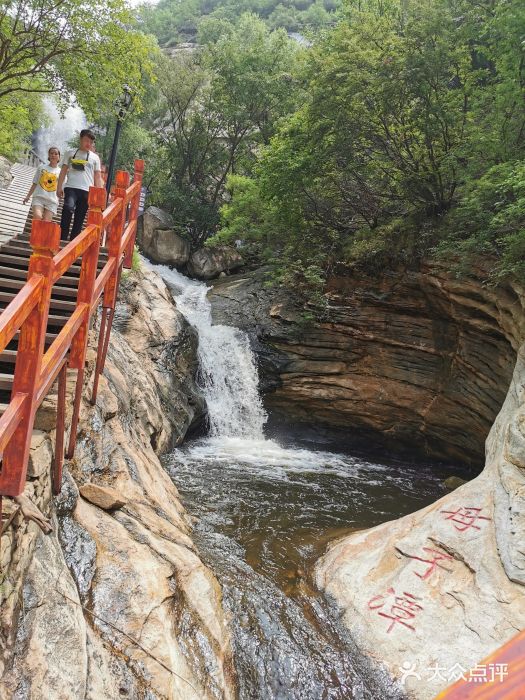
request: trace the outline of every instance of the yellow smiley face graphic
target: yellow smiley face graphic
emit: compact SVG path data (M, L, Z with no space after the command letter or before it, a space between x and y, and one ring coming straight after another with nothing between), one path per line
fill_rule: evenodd
M52 192L56 191L57 187L57 176L54 174L43 170L39 180L39 184L44 190L48 192Z

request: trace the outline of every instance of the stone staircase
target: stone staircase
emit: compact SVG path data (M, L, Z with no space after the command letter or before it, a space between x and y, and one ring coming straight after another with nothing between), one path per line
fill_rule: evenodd
M22 203L24 198L31 187L36 169L35 165L16 163L11 168L12 181L7 188L0 188L0 245L5 243L13 237L24 233L29 235L33 218L31 204L26 205ZM60 222L63 200L60 200L57 214L53 219L56 223Z
M0 245L0 312L5 309L8 304L26 283L31 249L28 235L23 233ZM53 288L46 337L46 350L51 344L75 309L80 271L80 261L70 267L67 274L63 276ZM0 355L0 416L10 402L18 344L18 333L4 351ZM99 271L107 261L107 253L101 249L98 265Z
M11 168L11 173L13 178L10 184L5 188L0 189L0 244L7 242L12 237L22 233L25 229L28 216L30 212L30 205L23 205L23 200L30 188L35 174L36 168L33 166L16 163Z

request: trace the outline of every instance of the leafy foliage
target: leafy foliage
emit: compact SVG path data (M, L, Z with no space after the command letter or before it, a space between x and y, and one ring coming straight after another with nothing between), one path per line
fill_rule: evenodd
M41 100L38 96L20 93L12 95L10 99L0 100L0 154L14 161L24 149L30 145L30 135L42 124L43 112Z
M124 0L17 0L3 0L0 10L0 104L14 95L37 93L58 93L66 102L73 93L90 118L98 115L100 109L108 108L120 94L124 83L132 84L136 90L136 100L140 101L142 77L152 71L151 54L154 49L153 41L137 30L134 18Z
M465 187L461 201L448 220L448 236L438 247L438 252L443 258L454 254L462 264L473 254L497 254L500 259L493 276L496 280L510 273L525 278L525 163L521 161L510 161L491 167L478 181L472 181Z
M171 58L160 58L158 69L158 101L149 111L147 117L155 145L155 188L157 200L171 210L179 229L198 247L217 229L219 219L218 210L225 200L227 177L231 174L246 174L252 167L258 148L269 141L280 119L294 107L297 88L293 75L294 65L299 48L282 30L271 32L259 18L246 13L214 42L208 44L199 51L180 51Z
M499 255L499 273L521 272L523 253L522 184L524 171L518 166L525 149L525 6L517 0L423 0L417 3L371 0L352 0L346 7L344 20L313 45L299 73L308 99L282 123L266 147L259 151L252 182L234 188L232 201L222 208L223 227L212 241L238 239L260 246L263 258L274 257L278 277L293 271L293 278L302 283L314 264L326 276L341 263L355 262L368 265L414 262L435 248L453 250L461 257L473 250Z
M270 0L161 0L154 6L144 4L141 13L146 31L153 33L163 46L171 46L181 42L194 42L199 34L202 39L202 24L210 19L234 25L243 13L253 13L265 22L271 30L282 28L292 32L314 30L335 23L339 0Z

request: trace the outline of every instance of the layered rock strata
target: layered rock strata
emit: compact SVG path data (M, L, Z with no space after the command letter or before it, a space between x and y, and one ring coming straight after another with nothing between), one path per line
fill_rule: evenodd
M214 320L242 328L250 333L259 358L267 406L275 412L285 413L288 419L342 428L350 435L399 447L404 445L425 455L482 466L484 441L505 398L524 326L520 292L512 287L492 289L483 286L481 276L458 280L437 267L427 267L417 272L401 270L374 277L356 275L332 278L325 300L324 321L311 324L305 321L305 310L296 306L287 294L264 285L264 271L216 281L210 292Z

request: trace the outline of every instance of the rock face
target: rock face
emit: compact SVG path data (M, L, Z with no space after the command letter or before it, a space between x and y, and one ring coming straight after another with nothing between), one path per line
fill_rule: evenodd
M480 465L483 459L483 444L506 395L524 322L519 294L511 288L486 289L477 277L459 281L437 267L415 271L401 271L376 278L352 276L332 279L327 298L327 321L308 326L301 323L301 310L294 306L288 295L265 287L262 271L216 282L210 292L214 321L241 327L249 332L259 357L267 407L292 419L338 427L366 443L380 443L417 450L420 454Z
M170 214L157 207L151 206L144 212L137 236L137 242L141 249L148 258L157 263L173 265L179 267L186 265L190 254L190 243L175 232L173 219Z
M12 180L11 167L11 163L4 157L0 155L0 188L6 188L10 184Z
M191 256L188 263L188 272L193 276L203 280L208 280L213 279L224 273L228 273L242 267L243 263L243 259L239 252L234 248L229 246L223 246L214 248L202 248L194 252Z
M191 526L174 485L160 464L157 454L171 445L173 431L179 441L204 408L194 382L196 336L175 308L162 281L151 272L133 273L122 289L125 302L120 304L96 407L83 403L78 446L74 460L67 464L62 492L53 502L50 494L49 471L39 469L50 443L38 436L31 454L37 476L29 481L27 491L44 511L51 514L55 533L46 537L32 524L23 523L17 513L2 539L2 598L0 610L1 673L0 692L1 699L40 697L60 700L175 699L232 698L235 693L229 636L218 583L199 558L191 539ZM90 385L95 353L90 353L86 382Z
M410 698L429 700L525 627L525 504L525 334L524 291L517 286L485 288L475 275L459 281L435 265L416 272L386 273L377 278L334 278L327 299L329 321L300 330L298 310L284 297L261 286L261 273L218 283L210 294L216 320L242 326L251 332L267 379L268 403L301 420L310 414L330 425L344 425L379 439L411 440L422 452L482 463L482 446L486 439L486 466L478 477L462 485L432 505L403 518L351 534L335 542L316 566L315 582L340 608L343 621L360 648L385 666L394 678L401 680Z
M86 500L96 506L104 510L113 510L126 505L127 500L121 496L119 494L116 490L110 487L101 486L93 483L87 483L82 485L79 491L80 495Z
M470 669L525 627L525 556L522 548L525 537L525 508L523 496L525 489L525 346L521 347L508 396L487 440L487 460L485 469L479 476L428 507L408 516L344 538L332 546L316 566L316 582L337 604L343 613L343 620L361 649L385 664L394 677L402 679L410 697L429 700Z

